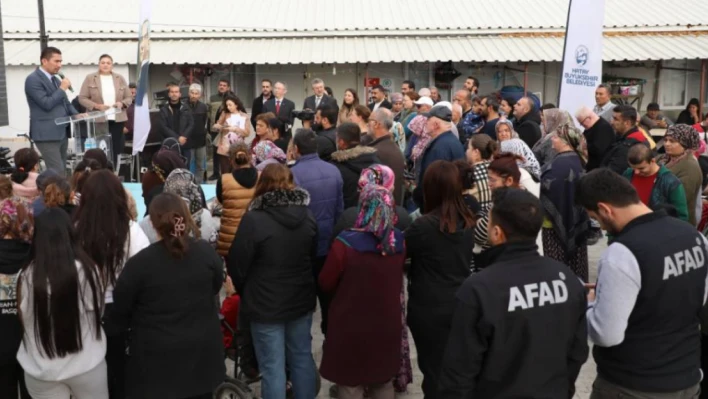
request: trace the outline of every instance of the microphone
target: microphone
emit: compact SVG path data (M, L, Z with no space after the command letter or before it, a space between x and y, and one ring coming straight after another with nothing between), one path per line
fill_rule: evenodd
M59 72L58 71L57 76L58 76L62 79L65 79L65 77L63 73ZM68 89L73 93L74 91L72 86L70 85Z

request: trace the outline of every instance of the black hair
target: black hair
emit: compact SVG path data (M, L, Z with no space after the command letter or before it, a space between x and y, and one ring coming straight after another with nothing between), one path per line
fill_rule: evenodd
M620 175L606 168L600 168L592 171L581 177L576 185L575 194L575 201L577 205L591 211L597 211L599 202L605 203L617 207L626 207L632 205L639 204L641 201L635 189L627 179Z
M543 104L540 108L541 111L548 109L554 109L558 107L554 104L552 103L545 103L547 104Z
M468 190L473 188L475 183L474 174L474 167L464 160L457 160L453 162L458 169L461 184L463 190Z
M273 82L269 79L262 79L261 83L267 82L272 86L273 86Z
M544 217L540 201L532 194L525 190L514 188L505 187L494 190L493 195L493 205L491 211L490 229L493 225L499 226L503 230L508 242L535 240L543 224Z
M13 157L15 165L15 169L11 175L11 180L17 184L21 184L29 177L29 173L32 172L40 160L39 154L31 148L23 148L16 151Z
M361 131L358 125L350 122L346 122L337 127L336 131L336 135L337 139L340 139L347 143L349 147L355 146L359 144L361 139Z
M20 279L27 278L27 286L32 292L32 315L34 326L34 341L44 356L51 359L77 353L83 349L83 341L81 329L82 308L88 312L92 333L97 341L102 339L101 313L103 308L104 292L94 263L78 243L68 215L64 210L57 208L47 208L35 218L35 227L28 262L23 269ZM19 281L18 304L21 300L23 283ZM79 279L78 261L81 266L83 279ZM30 339L25 332L24 339ZM23 329L27 331L27 326L23 324ZM82 280L87 284L82 287Z
M272 129L276 129L281 137L284 135L283 127L283 123L277 118L269 118L267 122L268 122L269 127Z
M325 90L329 96L333 97L333 92L331 88L332 87L327 86L326 85Z
M636 109L629 105L619 105L613 108L613 113L619 113L622 121L629 121L635 124L637 120L637 113Z
M117 176L111 171L104 169L90 174L81 191L81 201L73 219L79 243L86 252L96 263L104 284L109 283L115 286L118 275L121 271L127 256L126 249L130 244L130 236L129 232L131 219L126 192Z
M654 103L649 103L647 107L647 111L659 111L660 109L660 107L658 103L656 103L652 102Z
M414 82L411 80L405 80L401 83L403 84L407 84L409 88L410 89L415 90L416 87Z
M40 59L40 60L44 59L49 60L53 57L54 54L58 54L60 55L62 54L60 50L58 48L54 47L47 47L41 52Z
M107 54L102 54L99 58L99 62L104 58L109 58L113 63L113 58L109 55Z
M510 96L506 96L508 97L503 97L502 101L506 101L509 106L513 109L517 101L516 100L516 99Z
M473 86L479 88L479 81L476 77L470 76L468 76L467 79L469 79L473 81Z
M654 154L653 153L649 146L644 143L638 143L631 146L628 152L628 161L630 165L638 165L644 162L651 163Z
M693 98L691 99L690 99L686 107L686 110L688 110L692 105L697 106L700 111L700 103L698 99L697 98Z
M316 134L310 129L297 129L293 139L293 145L298 148L298 152L302 155L307 155L315 153L318 151L316 138Z
M180 88L179 84L175 82L170 82L167 84L167 88L170 89L173 87L175 87Z
M486 101L486 106L488 107L492 107L493 111L495 112L499 112L500 102L495 94L491 94L484 97Z
M222 105L222 109L228 112L227 102L230 101L234 102L234 103L237 107L239 112L246 112L246 109L243 103L240 98L233 94L234 93L228 92L223 98Z
M220 80L219 78L219 83L223 82L228 84L229 88L231 85L231 83L229 79L225 78L221 78Z
M129 89L137 89L137 84L134 82L130 82L129 85Z
M382 93L386 93L386 90L382 85L378 84L378 85L373 86L372 90L378 90L382 92Z
M338 110L334 107L330 105L325 105L323 104L316 110L320 112L321 118L326 118L332 126L336 126L337 122L338 114Z

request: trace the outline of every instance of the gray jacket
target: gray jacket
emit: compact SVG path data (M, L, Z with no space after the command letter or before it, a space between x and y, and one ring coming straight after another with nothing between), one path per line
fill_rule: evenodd
M66 129L67 125L56 125L54 119L78 114L78 112L68 100L66 93L49 80L45 74L38 68L26 78L25 85L25 92L30 112L30 135L33 140L37 142L60 141L66 137Z

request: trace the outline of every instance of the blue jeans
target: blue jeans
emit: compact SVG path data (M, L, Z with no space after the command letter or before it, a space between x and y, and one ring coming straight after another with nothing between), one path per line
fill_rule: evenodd
M254 347L262 377L261 386L263 399L282 399L286 397L286 359L290 372L291 380L295 399L313 399L316 395L316 368L312 355L311 336L312 312L298 319L284 323L263 323L251 322L251 330Z

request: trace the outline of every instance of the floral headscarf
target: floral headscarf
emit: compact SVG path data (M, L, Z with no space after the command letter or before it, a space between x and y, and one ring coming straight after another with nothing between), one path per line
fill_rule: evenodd
M500 152L505 153L512 153L523 158L523 161L518 161L519 166L523 168L537 178L540 178L541 172L540 164L538 162L533 152L523 140L516 138L512 138L512 139L501 142L500 147Z
M286 154L276 145L272 141L268 140L265 140L258 142L253 151L253 158L256 165L261 163L269 159L275 159L282 164L286 162Z
M0 204L0 239L6 236L29 243L32 239L34 230L34 222L30 211L23 202L17 199L5 199Z
M359 212L354 226L354 230L364 231L372 233L379 241L377 248L381 251L382 255L391 255L396 253L396 241L394 227L397 222L397 217L393 197L390 191L384 187L376 185L369 185L364 188L360 195L359 202Z
M671 137L677 141L685 150L684 154L677 156L671 156L667 154L662 155L659 159L659 162L665 164L666 167L670 167L676 164L685 158L687 155L692 153L700 148L700 135L696 129L686 124L676 124L670 127L669 125L664 138Z
M359 188L362 192L367 185L376 185L381 186L392 192L394 186L395 176L393 171L387 166L380 164L375 164L370 167L362 170L358 183Z
M187 203L191 214L194 214L203 209L202 197L199 185L196 184L194 176L192 173L185 169L176 169L170 173L165 182L164 191L165 192L174 194L184 199Z
M415 135L419 137L412 150L411 155L412 160L415 161L420 157L425 149L432 138L427 130L427 117L419 114L409 123L408 127Z

